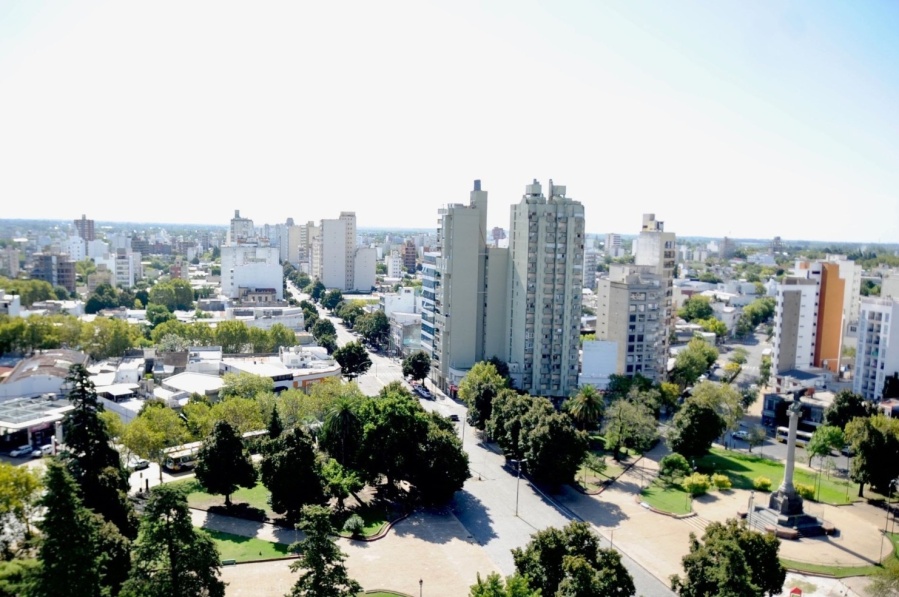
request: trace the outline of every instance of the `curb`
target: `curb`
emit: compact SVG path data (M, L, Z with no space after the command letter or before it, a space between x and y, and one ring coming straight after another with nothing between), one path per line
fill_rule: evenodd
M680 520L695 517L697 516L696 512L691 512L684 514L677 514L657 509L642 500L642 496L639 494L635 494L635 502L642 507L658 514L663 515Z

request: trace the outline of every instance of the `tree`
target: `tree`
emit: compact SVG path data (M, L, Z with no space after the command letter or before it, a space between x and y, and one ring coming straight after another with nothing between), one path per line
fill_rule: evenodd
M271 494L271 507L276 513L284 514L289 521L297 521L304 505L323 502L323 491L318 464L312 438L306 431L299 428L293 428L271 442L265 452L260 469L261 480Z
M583 578L588 571L574 569L573 564L565 568L565 558L581 559L583 563L578 562L576 567L588 566L602 578L604 592L598 595L613 595L622 597L634 595L635 591L632 578L621 562L619 554L613 550L600 549L598 540L587 523L573 522L561 529L551 527L533 534L531 540L523 549L517 548L512 550L516 571L521 576L526 578L531 589L540 590L542 595L558 595L563 581L571 577ZM565 595L581 595L572 591L573 581L565 585ZM581 594L592 595L597 593L586 592Z
M361 344L357 342L350 342L333 352L333 357L341 367L342 375L351 380L367 372L372 363L367 352Z
M492 402L494 398L502 389L508 387L505 379L499 375L494 365L483 361L475 364L460 382L458 394L468 407L468 423L480 430L484 430L492 412Z
M754 447L763 445L767 438L767 433L764 427L759 425L754 425L749 430L748 436L746 440L749 446L750 453Z
M64 422L66 442L60 458L80 489L80 496L85 506L114 524L124 536L130 539L136 535L137 520L127 495L130 488L129 476L122 466L120 455L113 446L105 424L99 415L103 411L87 369L80 365L72 365L65 382L68 389L68 398L75 408L66 415Z
M78 495L78 486L61 463L50 461L44 481L47 491L39 503L45 510L43 518L38 524L42 534L38 554L41 565L37 572L35 586L30 594L36 597L54 597L63 595L93 597L99 597L101 592L100 555L98 551L98 519L83 504Z
M739 391L731 385L705 381L695 386L688 400L705 404L713 409L722 417L727 429L737 429L744 415L743 398Z
M622 447L630 447L642 452L650 448L657 437L656 428L656 420L648 406L625 399L619 399L608 408L604 424L605 441L607 449L611 449L617 460Z
M25 535L27 539L31 536L30 519L36 502L42 489L41 477L32 469L24 466L14 466L4 462L0 462L0 516L12 515L25 529Z
M339 398L328 412L323 422L320 439L320 446L339 463L344 466L353 467L357 466L357 457L362 438L362 424L357 413L359 402L357 398L349 396Z
M329 310L334 310L343 300L343 295L339 289L332 289L321 299L321 303L323 307Z
M577 393L563 403L563 408L571 417L579 429L586 430L595 428L601 420L605 409L605 402L603 396L591 385L585 385L579 389Z
M206 532L194 528L185 495L181 489L166 485L161 485L153 488L142 519L138 538L134 544L133 563L129 579L124 585L121 593L122 597L223 597L225 593L225 583L220 580L220 556L213 541Z
M468 455L462 448L461 440L456 434L455 429L442 427L432 419L428 421L426 437L418 445L413 463L415 466L408 479L416 488L418 498L425 504L443 504L449 501L456 491L460 490L470 475Z
M382 311L378 310L364 315L358 318L353 327L373 346L381 346L387 341L390 331L390 324L386 314Z
M365 314L364 305L361 301L345 301L336 307L335 314L342 319L343 323L348 327L353 328L358 318Z
M324 319L318 319L312 327L312 334L317 341L326 336L336 337L336 328L330 320L326 318Z
M838 450L842 449L845 443L843 431L839 427L824 425L815 429L812 437L805 448L809 458L810 467L815 456L822 458L830 455L833 450Z
M392 392L377 398L368 398L360 403L358 413L363 431L360 453L360 467L368 480L375 481L381 475L385 476L387 488L391 488L403 480L409 480L419 465L416 461L420 445L427 439L429 420L420 403L407 393Z
M208 493L224 495L226 507L231 505L230 495L239 487L252 488L256 483L256 471L250 458L244 447L242 439L231 425L224 421L219 421L215 426L211 435L203 444L198 454L196 469L196 478Z
M248 327L242 321L236 320L226 320L217 323L214 334L216 343L222 346L223 353L228 354L233 354L243 352L250 339Z
M277 323L272 326L268 332L269 336L269 342L271 349L276 353L280 347L288 347L296 345L296 334L291 329L284 325L279 323Z
M316 302L320 302L326 292L326 288L320 280L316 279L312 284L310 288L306 289L309 293L312 300Z
M766 387L770 379L772 364L772 358L768 355L763 355L761 359L760 369L759 386Z
M682 307L678 312L678 316L686 321L703 320L713 318L714 314L709 297L700 295L696 295L688 298L684 303Z
M856 417L846 425L845 436L854 453L851 463L850 477L859 484L859 497L863 496L863 486L867 483L883 494L887 495L890 482L899 475L899 420L879 415L871 417Z
M528 471L536 481L552 485L558 485L572 481L587 450L588 444L586 433L575 429L568 416L558 412L547 413L539 409L532 409L522 419L522 434L525 439L523 455L527 462Z
M175 319L174 315L169 310L165 305L152 303L146 308L146 317L151 327L151 329L167 321Z
M333 458L329 458L321 467L321 474L325 491L330 498L335 500L338 511L344 510L344 501L349 495L357 492L363 488L364 484L356 472L343 466Z
M224 399L237 397L255 400L260 394L269 393L273 392L273 382L271 378L252 374L250 373L242 372L237 374L231 373L226 373L223 377L223 383L220 393L220 398Z
M899 593L899 562L894 558L889 558L884 564L883 569L877 571L873 578L873 582L868 586L867 591L872 597L893 597Z
M690 553L683 557L684 577L671 576L672 589L683 597L710 597L719 595L752 597L760 595L775 595L781 593L786 576L786 572L778 557L779 541L773 534L763 534L750 529L744 524L730 518L726 523L712 522L707 526L701 542L691 533Z
M534 409L539 410L548 415L555 411L549 399L534 397L527 394L522 395L508 388L503 388L493 400L492 405L491 416L485 427L487 434L497 442L505 454L515 459L523 458L526 442L522 435L522 427L525 416Z
M835 426L844 431L848 423L856 417L870 417L877 411L873 404L867 401L861 396L846 390L837 393L831 405L827 407L824 414L825 424L829 426Z
M670 447L674 451L688 457L698 457L707 453L712 443L726 430L726 424L724 420L711 405L688 399L674 417L667 438Z
M414 381L422 381L427 377L430 371L431 363L431 359L427 352L423 351L417 351L404 358L402 365L402 372L403 376Z
M291 546L291 550L299 555L299 559L290 566L292 571L303 571L287 597L354 597L363 591L361 585L349 577L344 562L346 558L331 537L334 531L329 518L329 510L320 506L305 506L302 511L302 521L299 526L305 533L305 538Z
M248 335L248 341L252 353L268 353L272 352L271 345L271 338L266 330L254 326L247 329Z
M725 323L722 321L713 317L696 320L695 323L701 326L704 331L716 334L716 339L720 339L728 335L728 329Z
M283 424L279 414L277 408L273 408L270 417L268 427L268 433L269 439L275 439L279 437L284 430Z
M160 468L160 483L162 480L162 468L165 458L164 449L183 444L189 437L188 432L181 418L170 408L163 406L146 407L127 427L122 437L123 444L133 453L159 464Z
M237 397L233 397L214 404L210 412L211 418L215 421L226 421L241 434L259 430L265 428L265 422L259 400Z
M482 580L478 572L476 583L470 587L469 597L540 597L541 594L539 590L535 590L530 588L526 579L519 575L515 574L504 579L496 572L489 574L486 578Z
M709 368L716 361L718 354L716 349L700 338L694 338L688 344L686 348L678 352L671 375L673 381L677 382L682 387L686 387L694 384Z

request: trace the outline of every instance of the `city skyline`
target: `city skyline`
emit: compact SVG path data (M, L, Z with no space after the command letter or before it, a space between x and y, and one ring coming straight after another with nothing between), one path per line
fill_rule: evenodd
M899 44L891 33L899 23L899 6L885 2L757 4L684 2L670 12L660 3L559 3L439 4L410 2L379 6L361 3L348 6L273 4L247 11L232 3L197 3L166 11L155 5L60 3L50 11L35 3L11 2L0 9L0 189L6 218L35 219L49 208L63 220L87 215L98 221L226 222L236 208L259 224L327 219L335 210L356 212L360 228L435 228L438 207L465 202L472 180L479 178L492 197L488 225L507 227L513 206L534 178L567 186L572 198L584 204L588 231L636 234L642 213L654 213L678 236L799 239L883 243L899 242L899 176L892 167L899 155L899 83L891 63Z

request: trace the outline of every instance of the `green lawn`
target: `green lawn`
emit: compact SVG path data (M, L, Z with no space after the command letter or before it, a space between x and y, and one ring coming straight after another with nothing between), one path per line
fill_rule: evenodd
M290 555L289 546L281 543L274 543L254 538L245 537L208 529L204 529L213 539L219 551L221 560L234 560L238 562L242 562L281 557Z
M679 486L664 487L660 484L654 483L641 492L642 499L649 505L658 510L675 514L686 514L691 512L690 502L688 494Z
M242 488L238 489L231 497L232 504L244 503L265 512L267 517L273 518L277 515L272 511L268 502L269 492L260 481L255 487L250 489ZM188 480L173 482L186 487L188 503L191 508L208 509L213 506L224 506L224 496L205 493L195 479L186 479Z
M777 488L783 480L784 464L748 454L712 448L711 453L696 461L699 471L707 474L716 473L725 473L730 477L734 488L753 489L753 480L760 475L771 479L773 489ZM847 504L858 500L856 494L857 486L849 481L820 475L818 501L834 504ZM816 472L796 466L794 474L794 482L813 486L818 476Z
M388 514L384 507L368 507L357 509L353 513L360 515L366 523L363 529L362 536L367 538L377 535L380 530L388 523ZM345 537L350 537L350 534L342 531L342 529L338 529L338 535Z

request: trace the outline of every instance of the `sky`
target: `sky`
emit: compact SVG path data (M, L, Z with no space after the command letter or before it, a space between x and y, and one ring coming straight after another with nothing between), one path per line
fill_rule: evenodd
M356 211L358 227L436 227L440 206L467 202L474 178L489 192L489 226L509 227L509 210L533 179L567 186L567 195L584 203L588 232L637 233L644 213L652 213L677 235L899 243L899 3L891 1L604 0L384 1L299 2L161 1L157 2L0 0L0 218L75 219L83 213L94 220L227 224L236 209L259 224L336 218L341 211Z

